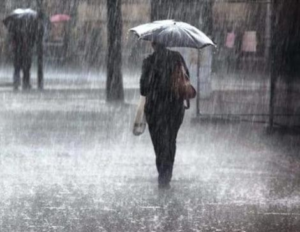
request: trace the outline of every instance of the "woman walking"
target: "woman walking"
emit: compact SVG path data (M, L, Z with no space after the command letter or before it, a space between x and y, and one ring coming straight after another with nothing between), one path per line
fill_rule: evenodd
M173 166L175 158L176 148L176 140L178 132L183 120L185 108L183 99L178 97L172 89L172 75L175 69L178 64L183 65L188 75L188 70L182 56L177 52L166 49L163 45L153 42L152 45L154 52L143 61L142 73L140 81L140 89L141 95L146 97L145 111L146 119L154 148L156 156L156 165L158 173L158 182L159 188L169 188L173 170Z

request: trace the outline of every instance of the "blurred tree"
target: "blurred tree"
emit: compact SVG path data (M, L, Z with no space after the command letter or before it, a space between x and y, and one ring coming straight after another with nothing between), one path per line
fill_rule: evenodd
M177 0L163 0L165 1L159 0L151 0L151 10L150 17L151 21L167 19L174 19L174 4L176 4Z
M203 27L201 29L203 32L210 36L212 35L213 27L213 7L214 1L212 0L210 1L203 1L202 6L202 15Z
M37 48L38 66L38 87L40 90L43 89L44 85L44 79L43 62L44 50L43 46L44 28L44 15L43 0L37 0L38 18L39 22L38 25L38 29Z
M121 4L122 4L121 0L107 0L107 20L108 42L107 67L107 72L106 93L107 101L124 101L124 95L122 75L122 23Z

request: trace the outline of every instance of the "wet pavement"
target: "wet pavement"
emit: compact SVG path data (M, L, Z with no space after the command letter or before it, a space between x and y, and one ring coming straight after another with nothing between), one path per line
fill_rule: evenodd
M138 93L126 90L126 104L105 104L104 91L99 89L54 89L42 92L36 91L15 93L8 89L0 90L0 232L60 231L81 232L108 231L165 231L250 232L254 231L269 232L300 232L300 222L300 170L298 166L299 160L300 137L297 133L279 132L268 134L264 124L245 122L206 121L192 122L195 113L193 108L187 112L184 123L178 135L177 153L171 190L159 191L157 185L153 150L148 132L139 137L132 136L131 129Z

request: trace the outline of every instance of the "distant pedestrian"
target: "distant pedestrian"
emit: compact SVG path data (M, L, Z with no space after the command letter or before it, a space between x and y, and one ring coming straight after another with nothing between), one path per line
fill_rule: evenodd
M37 13L30 9L17 9L9 16L3 21L9 32L9 36L12 44L14 61L14 66L13 85L15 90L19 89L20 83L20 72L23 71L23 89L31 89L30 80L30 72L32 61L32 56L34 45L35 45L38 31L38 26Z
M188 74L188 70L184 60L180 53L166 49L163 45L153 42L152 45L154 52L147 58L143 62L142 73L140 81L140 89L141 95L146 97L145 110L146 119L154 148L156 156L156 165L159 176L158 177L158 183L160 188L169 188L172 175L176 149L176 142L177 134L184 118L184 110L185 112L184 100L176 95L172 89L172 74L177 64L182 64Z

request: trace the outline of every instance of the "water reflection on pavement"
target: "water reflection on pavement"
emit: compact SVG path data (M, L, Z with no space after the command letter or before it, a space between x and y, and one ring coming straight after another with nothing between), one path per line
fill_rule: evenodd
M246 123L228 124L197 123L191 124L192 111L187 113L184 124L178 136L177 155L171 190L159 191L157 187L154 154L148 132L140 137L134 137L130 131L135 109L133 104L118 105L120 104L106 105L103 95L100 91L70 91L62 90L51 92L13 93L9 91L0 93L1 108L0 113L0 189L0 231L6 232L17 231L197 231L279 231L299 232L300 223L299 171L291 172L289 168L298 152L299 137L295 135L266 135L264 126Z

